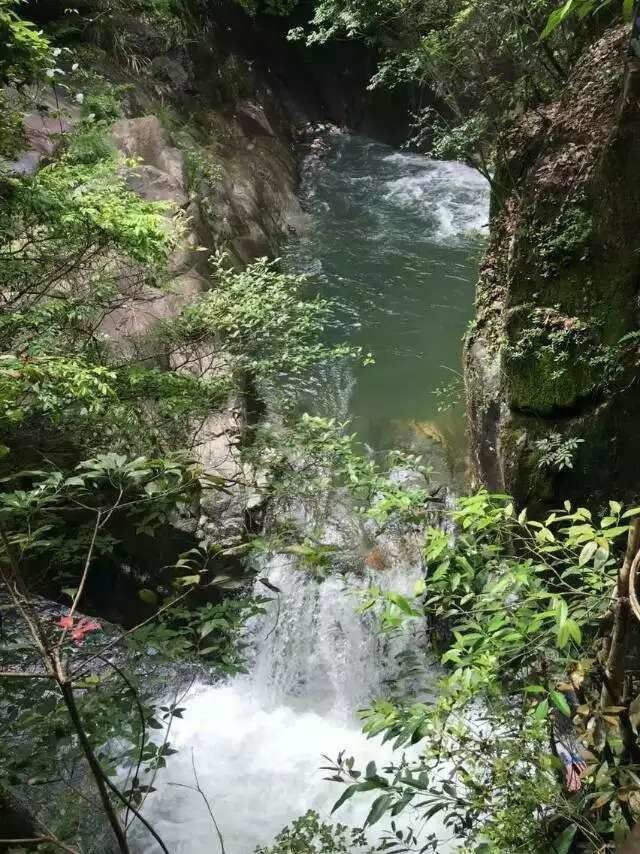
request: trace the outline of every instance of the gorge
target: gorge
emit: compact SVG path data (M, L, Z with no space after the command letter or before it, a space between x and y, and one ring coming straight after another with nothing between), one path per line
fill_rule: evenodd
M387 854L631 852L640 828L638 640L640 533L635 446L639 261L635 243L638 27L635 10L577 0L532 4L334 0L82 0L71 9L61 2L0 0L0 724L0 851L55 853Z
M309 154L303 166L302 203L311 218L304 237L291 240L284 253L288 267L309 271L322 281L322 292L336 294L338 326L331 334L347 336L377 353L377 363L352 376L349 366L334 365L305 383L305 408L313 413L350 421L372 454L399 446L398 433L436 469L435 480L449 488L453 475L446 462L453 459L460 474L462 412L439 414L434 391L458 365L460 342L470 315L473 283L473 253L489 210L486 182L466 167L399 153L365 138L351 137L333 128L323 155ZM404 647L428 647L416 628L395 639L379 638L371 614L358 615L358 607L367 589L376 583L409 597L422 572L419 548L409 549L391 534L386 567L374 569L352 557L349 572L320 581L306 577L305 568L277 555L259 570L281 593L250 631L254 650L248 673L220 686L199 686L181 700L185 720L176 722L172 740L180 750L154 783L158 791L147 814L173 851L207 852L211 844L211 821L197 791L172 789L173 785L193 786L192 755L197 763L199 781L210 799L228 854L238 854L268 843L282 827L312 807L326 820L336 796L320 770L323 754L333 758L343 749L365 761L388 762L390 751L360 734L356 711L383 693ZM349 538L358 522L348 518L315 518L314 524L336 526L338 538ZM356 826L367 818L371 797L338 818ZM256 817L250 805L267 797L269 809ZM439 828L439 851L447 851L450 834ZM139 850L152 853L156 844L151 840Z

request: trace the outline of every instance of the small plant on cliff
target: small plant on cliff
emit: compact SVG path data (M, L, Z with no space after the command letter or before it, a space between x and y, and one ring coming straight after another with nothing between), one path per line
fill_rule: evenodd
M443 413L459 407L463 404L464 398L464 383L462 375L456 373L455 377L445 384L437 387L434 391L437 401L437 411Z
M555 276L561 268L575 261L585 261L588 257L589 242L591 238L593 226L591 214L583 208L584 199L580 198L564 204L563 208L554 221L536 232L536 251L539 258L544 276Z
M515 318L504 351L510 370L509 384L512 404L521 410L550 411L557 409L572 409L578 400L616 389L623 375L623 364L619 350L606 344L601 340L600 323L593 319L584 319L564 314L556 308L536 308Z
M538 468L560 471L573 468L574 458L580 444L584 443L583 439L572 437L565 438L561 434L554 432L546 437L535 442L534 446L540 455L537 464Z
M163 49L184 48L192 37L202 34L203 21L197 15L203 7L198 8L198 4L187 0L94 0L92 16L84 16L82 34L85 39L87 30L99 44L103 44L128 64L132 71L138 72L149 64L149 41L154 42ZM132 26L132 22L137 20L145 26Z

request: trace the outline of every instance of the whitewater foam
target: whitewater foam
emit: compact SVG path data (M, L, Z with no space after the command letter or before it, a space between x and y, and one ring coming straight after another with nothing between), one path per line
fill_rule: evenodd
M408 155L394 154L386 158L400 168L404 159L410 173L387 181L385 199L389 202L410 210L427 221L434 220L434 227L431 236L433 240L445 243L463 240L475 233L486 231L488 214L487 205L487 181L480 173L464 164L429 160Z
M270 582L281 590L280 602L272 601L265 614L255 619L249 629L256 653L250 673L216 686L198 684L181 703L187 709L184 718L173 721L171 743L178 751L157 778L157 792L147 801L145 813L174 854L209 854L220 849L204 799L194 790L193 765L218 823L227 854L250 854L258 844L267 844L286 823L313 808L327 821L341 787L323 780L323 754L334 760L341 750L356 757L362 767L372 760L381 766L392 758L392 749L362 735L355 711L382 691L383 681L392 676L398 650L418 641L412 630L389 641L376 632L372 615L359 613L360 596L373 582L407 594L419 575L419 567L403 565L383 574L370 572L345 577L334 575L319 583L280 555L265 566ZM375 794L350 801L334 819L353 826L362 824ZM156 847L136 825L137 852L154 854Z

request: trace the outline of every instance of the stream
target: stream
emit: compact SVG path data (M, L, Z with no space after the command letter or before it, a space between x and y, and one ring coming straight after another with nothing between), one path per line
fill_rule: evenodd
M312 223L308 234L289 243L282 258L289 269L311 273L321 282L322 292L338 301L335 340L348 340L375 354L375 366L354 370L336 366L312 378L301 404L310 412L351 420L364 447L376 451L400 446L425 454L442 481L449 483L461 473L464 454L464 423L460 405L441 413L434 390L459 376L461 340L472 314L478 235L488 217L488 188L481 176L461 164L433 161L335 131L323 156L311 155L305 161L301 194ZM326 819L342 787L323 781L322 754L335 758L343 748L362 766L371 759L383 764L391 749L363 736L355 712L370 700L385 693L385 680L392 678L397 653L424 643L417 628L391 640L380 638L371 614L357 614L358 594L373 583L408 595L424 569L412 551L398 549L394 563L383 572L353 566L354 572L317 581L292 566L293 557L273 557L261 570L281 591L279 609L275 602L247 629L253 652L250 673L216 685L196 685L186 700L184 718L174 722L170 740L178 750L156 780L157 792L145 803L145 814L175 854L217 854L221 848L203 798L194 789L194 766L223 836L226 854L251 854L257 845L267 845L284 825L313 807ZM360 825L368 812L368 800L353 798L333 818L345 824ZM153 854L159 849L138 829L137 854Z

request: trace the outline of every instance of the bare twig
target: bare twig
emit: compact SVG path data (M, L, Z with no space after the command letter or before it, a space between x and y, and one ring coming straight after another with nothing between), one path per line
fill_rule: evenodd
M205 803L208 812L217 834L221 850L221 854L226 854L223 837L214 815L209 801L205 793L200 786L196 770L194 754L192 748L192 766L194 778L196 785L194 786L190 786L186 784L176 783L170 783L168 784L176 787L185 788L199 793Z
M0 671L0 678L16 678L39 679L50 679L55 678L51 673L40 673L17 671Z
M159 754L163 755L164 750L168 742L171 729L176 716L175 709L184 699L190 692L195 680L193 676L188 685L179 696L177 690L174 696L174 701L170 711L169 721L168 721ZM159 771L159 763L156 761L151 777L148 782L148 787L152 787L154 784ZM149 794L148 790L144 794L139 806L141 810Z
M100 526L100 521L102 516L102 512L99 508L96 513L96 517L89 548L87 554L83 571L76 594L73 600L68 616L72 618L77 608L83 593L91 564L97 536ZM68 629L65 628L62 632L56 647L60 648L66 636Z
M78 850L67 846L54 836L46 835L46 836L19 838L0 838L0 845L5 846L11 845L14 846L18 845L23 846L35 846L48 843L55 846L69 854L79 854Z

